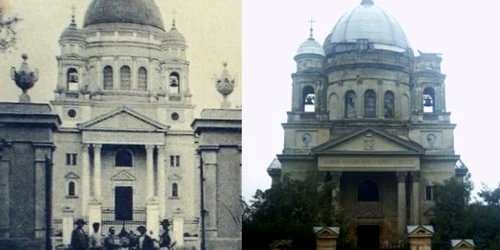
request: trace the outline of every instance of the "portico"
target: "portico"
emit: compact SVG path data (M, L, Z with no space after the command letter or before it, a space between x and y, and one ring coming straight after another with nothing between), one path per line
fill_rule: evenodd
M134 218L134 210L145 211L145 224L149 230L159 233L159 220L166 216L165 212L166 194L165 162L166 148L165 138L168 127L151 120L126 108L121 108L80 125L81 134L82 176L82 212L89 221L89 225L95 222L103 222L103 210L113 210L115 214L114 220L122 219L141 222L144 218ZM130 216L121 217L116 204L116 200L123 200L126 196L125 200L133 200L128 207L124 204L125 214L130 214ZM127 192L123 187L129 187ZM144 196L137 197L140 193ZM137 189L144 192L136 192Z

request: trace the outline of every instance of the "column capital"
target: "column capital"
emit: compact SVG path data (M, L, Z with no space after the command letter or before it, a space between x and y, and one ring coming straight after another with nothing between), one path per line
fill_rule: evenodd
M90 144L86 143L82 143L81 146L82 150L84 151L89 149L90 148Z
M95 151L96 150L100 150L102 148L102 144L92 144L92 145Z
M400 182L405 182L406 180L407 172L396 172L397 181Z
M156 145L145 144L147 145L144 145L146 150L149 150L147 151L152 150L153 150L155 146Z
M159 150L165 150L165 145L156 145L156 148Z

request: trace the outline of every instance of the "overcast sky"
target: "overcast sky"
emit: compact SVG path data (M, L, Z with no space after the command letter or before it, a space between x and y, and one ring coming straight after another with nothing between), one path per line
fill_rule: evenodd
M268 189L271 183L266 169L276 154L283 150L283 131L281 123L286 121L286 112L290 110L291 76L295 69L293 58L298 47L309 35L309 19L314 18L314 37L322 44L326 36L332 29L341 15L360 4L361 0L243 0L242 4L235 0L156 0L161 7L165 24L169 28L173 9L177 12L177 27L185 36L189 45L190 79L198 111L203 107L217 107L221 99L214 87L213 76L220 74L222 61L229 61L229 70L240 80L231 99L234 105L241 103L241 85L243 80L243 196L248 199L259 189ZM443 53L442 72L446 74L447 109L452 113L452 122L458 124L455 133L455 148L471 171L476 187L480 188L482 181L495 188L500 180L497 148L500 137L496 130L499 120L497 108L499 76L497 76L500 54L498 37L500 18L497 1L489 0L466 1L438 0L374 0L375 4L391 13L399 22L415 51ZM40 69L40 80L30 92L33 100L41 102L51 100L55 86L59 35L69 23L72 3L77 5L77 23L81 27L85 10L91 0L10 0L10 7L6 16L16 13L24 19L17 27L20 40L18 49L9 54L0 54L0 100L15 101L20 92L10 79L10 66L20 67L22 51L28 53L30 65ZM241 47L243 60L242 71L239 66ZM241 6L243 6L243 31L241 27ZM7 0L0 0L3 5Z
M498 2L491 0L467 1L437 0L374 0L375 4L393 15L403 28L415 52L442 53L442 72L447 75L446 82L447 109L451 114L452 123L458 124L455 130L455 149L471 172L477 189L481 188L482 181L493 187L497 186L500 180L497 142L500 143L500 134L497 129L500 118L498 114L499 87L500 83L498 59L500 55L498 46L500 38ZM286 121L286 112L290 110L292 74L295 69L294 56L299 45L309 37L309 19L314 18L314 37L321 44L343 14L359 5L361 0L307 0L300 1L278 0L243 0L243 88L244 126L243 195L248 201L257 189L266 189L270 187L271 180L266 171L273 158L283 150L283 130L280 124Z

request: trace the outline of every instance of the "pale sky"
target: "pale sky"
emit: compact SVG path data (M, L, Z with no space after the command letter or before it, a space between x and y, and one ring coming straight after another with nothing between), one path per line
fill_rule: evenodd
M477 191L483 182L496 188L500 180L497 145L500 140L500 133L496 132L500 119L496 111L500 79L497 75L500 55L498 47L500 38L498 26L500 19L498 12L498 2L491 0L466 1L438 0L374 0L375 4L392 14L399 22L407 36L416 54L418 50L429 53L443 53L442 72L447 75L446 84L447 109L451 114L452 123L457 124L454 134L455 149L471 172ZM271 180L266 171L273 158L282 151L284 134L281 123L286 122L286 113L291 108L291 75L295 69L294 56L299 45L307 39L309 34L309 19L314 18L314 37L321 44L343 14L360 4L362 0L305 0L301 1L279 0L243 0L243 90L244 124L243 195L248 201L257 189L266 189L270 187Z
M286 112L290 110L292 74L295 69L294 56L299 45L307 39L309 34L309 19L314 18L314 36L321 45L342 14L359 5L362 0L241 0L171 0L156 0L161 7L165 27L170 27L173 9L177 11L176 24L188 41L188 57L190 61L190 81L198 111L205 107L218 107L221 99L214 86L213 76L221 74L223 61L229 61L228 70L237 77L237 86L230 99L234 105L239 105L243 97L243 195L247 200L259 189L269 189L271 180L266 171L269 164L283 148L283 131L281 123L286 121ZM400 23L415 51L443 53L442 72L447 75L446 84L447 109L452 113L451 119L457 126L455 130L455 149L471 172L477 189L483 182L495 188L500 180L496 155L496 142L500 140L500 134L495 131L499 119L495 111L499 80L495 73L499 70L495 59L500 57L498 27L500 16L497 12L498 2L491 0L464 1L440 0L374 0L375 4L391 13ZM30 92L33 101L46 102L52 98L55 85L59 36L70 21L72 3L76 5L77 24L81 27L85 10L91 0L10 0L10 8L5 16L16 14L25 19L17 25L20 40L16 50L9 54L0 54L0 101L16 101L20 92L10 78L10 67L18 68L21 62L20 53L29 53L29 65L40 69L40 80ZM0 0L3 5L7 0Z
M200 112L202 108L212 107L219 108L223 97L215 90L215 77L222 73L224 60L228 62L228 72L236 77L236 86L234 92L228 97L234 107L241 105L241 1L227 0L155 0L161 9L166 31L171 28L173 16L175 11L176 27L186 38L188 47L187 52L187 57L190 62L190 84L193 96L193 102L197 103L196 113ZM76 19L78 27L82 27L85 11L92 0L0 0L0 6L6 5L10 7L4 15L4 19L16 14L25 20L18 23L16 29L20 40L15 50L8 54L0 54L0 101L17 101L20 91L10 78L10 70L12 66L19 68L22 61L21 54L26 52L29 56L28 63L32 68L38 68L40 73L40 79L29 92L33 102L47 102L53 98L53 92L57 79L57 62L56 57L60 51L58 41L62 32L70 23L73 3L76 7Z

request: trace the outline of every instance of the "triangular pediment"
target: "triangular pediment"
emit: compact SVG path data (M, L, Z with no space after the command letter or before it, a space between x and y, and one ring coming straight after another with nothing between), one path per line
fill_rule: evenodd
M454 249L473 249L475 245L472 239L462 239L460 240L451 240L453 250Z
M338 238L339 236L339 228L337 227L314 227L313 230L317 238Z
M91 120L84 123L79 124L80 129L85 130L95 130L128 131L145 131L164 132L168 129L168 125L164 125L129 108L125 107L122 107L113 111L94 118Z
M121 171L115 175L111 177L111 180L116 181L134 181L136 180L135 176L128 172L129 171L123 170Z
M433 235L434 231L433 227L429 225L424 225L420 226L418 225L415 225L411 226L407 226L408 234L409 237L429 237Z
M383 216L380 213L370 208L367 208L362 210L357 214L358 219L359 218L380 218Z
M407 140L388 132L372 128L367 128L363 129L357 130L346 135L333 139L314 148L312 152L318 155L341 154L376 154L405 155L409 154L414 155L419 155L424 153L424 148L417 143L410 140Z
M291 245L291 240L277 240L273 242L270 246L271 250L272 249L283 247L290 247Z
M72 171L68 173L63 177L66 179L78 179L80 178L79 175Z

